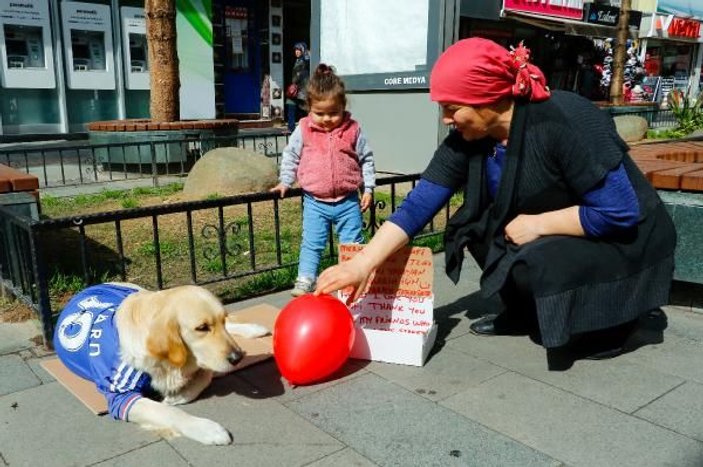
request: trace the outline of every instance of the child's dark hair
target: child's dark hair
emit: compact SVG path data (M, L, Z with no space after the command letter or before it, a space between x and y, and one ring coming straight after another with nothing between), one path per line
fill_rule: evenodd
M331 98L337 100L346 110L346 102L345 86L343 82L335 73L333 67L320 63L310 78L307 87L307 105L311 108L312 102L329 99Z

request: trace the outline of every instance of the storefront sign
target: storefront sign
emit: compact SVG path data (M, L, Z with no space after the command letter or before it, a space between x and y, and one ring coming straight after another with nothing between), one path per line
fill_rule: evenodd
M667 30L670 37L681 37L695 39L700 38L700 22L693 20L681 18L673 17Z
M542 15L582 20L583 16L583 12L584 0L504 0L503 7L506 10L527 12Z
M225 18L248 19L248 12L246 7L225 6Z
M427 80L425 75L416 75L414 76L393 76L384 78L383 84L389 87L393 87L405 85L427 85Z
M589 8L586 17L586 21L590 23L611 26L616 26L618 22L620 12L619 8L602 5L588 4Z
M590 3L586 5L586 10L585 21L593 24L597 24L612 27L617 27L620 15L620 8L616 7L611 4L610 6ZM631 10L629 14L629 19L628 24L639 29L642 13L634 10Z
M701 35L701 22L693 19L678 17L674 15L668 15L655 13L642 19L641 37L654 37L685 40L690 41L701 42L703 38Z

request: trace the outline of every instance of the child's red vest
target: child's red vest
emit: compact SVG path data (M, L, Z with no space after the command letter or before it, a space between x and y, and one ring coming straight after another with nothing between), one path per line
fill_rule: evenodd
M317 198L325 200L334 200L343 198L350 193L359 189L363 180L356 147L359 130L359 124L352 119L349 113L345 113L343 121L341 125L329 132L314 124L310 117L302 118L299 123L302 130L303 143L297 175L298 183L303 189Z

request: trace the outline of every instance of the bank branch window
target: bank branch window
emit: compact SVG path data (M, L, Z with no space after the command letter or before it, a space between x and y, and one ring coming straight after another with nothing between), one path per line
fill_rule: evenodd
M15 25L5 24L3 29L5 40L7 67L9 69L45 68L46 64L44 50L42 31L42 27Z
M73 57L73 61L72 65L75 72L95 71L94 70L102 71L106 70L105 49L105 39L103 31L74 30L74 28L71 32L71 44Z

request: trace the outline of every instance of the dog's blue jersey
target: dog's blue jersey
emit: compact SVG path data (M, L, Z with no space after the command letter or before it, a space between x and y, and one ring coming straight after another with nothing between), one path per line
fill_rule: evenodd
M106 398L111 416L117 419L127 420L130 409L145 391L150 390L150 377L121 361L118 333L114 319L116 310L125 298L138 290L127 287L109 284L102 284L87 288L73 297L61 312L56 328L53 341L56 352L63 364L76 374L95 383L98 389Z

